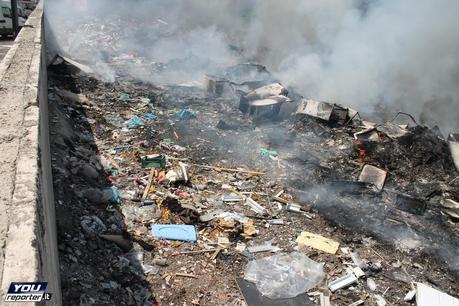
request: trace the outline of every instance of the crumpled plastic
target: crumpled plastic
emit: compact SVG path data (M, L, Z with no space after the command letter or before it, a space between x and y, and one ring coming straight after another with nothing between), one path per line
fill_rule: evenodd
M158 117L157 116L153 114L148 112L144 112L144 114L143 114L148 120L152 121L156 121Z
M125 125L130 129L136 129L140 127L145 125L145 123L142 119L137 116L134 116L129 119L129 120L125 122Z
M310 259L305 255L298 252L293 252L289 254L280 254L252 261L247 265L244 277L247 281L254 282L262 295L272 299L279 299L292 298L318 285L323 279L325 275L323 271L323 264L314 261Z
M262 156L269 157L276 157L278 155L277 151L269 150L268 150L264 148L258 148L258 150Z
M180 120L184 120L189 119L196 117L196 116L195 112L188 108L185 108L183 109L177 113L178 116Z
M188 180L188 176L186 166L183 162L179 162L179 167L169 170L166 174L165 179L167 183L182 182L187 182Z
M121 201L121 195L117 187L116 186L112 186L104 189L104 193L106 194L109 199L110 203L115 204L119 204Z
M126 93L122 93L120 96L120 99L124 101L130 100L131 99L130 95Z

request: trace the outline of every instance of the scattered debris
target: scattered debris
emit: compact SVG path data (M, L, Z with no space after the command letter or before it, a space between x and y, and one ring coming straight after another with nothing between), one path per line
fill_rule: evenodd
M187 165L181 162L180 161L178 167L176 167L168 171L165 176L165 182L168 183L174 183L181 182L186 183L189 179L187 169Z
M413 300L416 295L416 290L414 289L412 290L411 290L405 295L404 300L404 301L409 302Z
M417 198L407 195L401 194L397 194L395 203L397 208L404 211L414 214L423 215L427 207L427 205L426 201L421 199Z
M355 273L350 273L329 283L329 285L328 286L331 292L334 292L342 288L344 288L351 285L352 284L356 283L358 279L357 278L354 274Z
M450 134L448 137L448 142L453 160L457 170L459 171L459 134L455 133L457 134Z
M246 203L252 210L258 214L263 215L267 214L267 210L255 201L249 197L249 198L246 199Z
M301 213L306 217L309 219L313 219L310 216L303 212L303 209L301 205L294 203L288 203L285 208L286 208L287 211L292 212Z
M358 278L364 277L366 275L364 271L359 267L354 267L352 270L355 276Z
M257 288L257 287L254 283L247 281L242 278L238 278L237 281L238 286L241 291L248 306L283 306L287 305L296 306L314 306L314 303L310 301L306 294L300 294L295 297L286 299L273 299L263 296Z
M421 283L416 283L416 305L419 306L455 306L459 305L459 299L458 299L440 291Z
M326 102L316 101L311 99L307 100L305 99L301 101L299 106L297 110L297 114L304 114L321 119L327 121L329 121L331 117L333 111L334 105Z
M153 155L147 155L142 157L141 160L142 167L146 169L155 168L161 169L165 167L166 163L166 158L164 155L160 154L155 154Z
M54 60L53 63L53 65L57 65L61 63L62 61L62 60L77 68L83 72L90 75L95 73L94 72L93 69L92 69L89 67L71 59L70 58L59 55L57 55Z
M250 253L267 252L273 252L273 253L281 251L282 249L276 246L272 245L272 243L271 242L267 242L267 243L259 245L251 246L247 247L247 249Z
M177 113L178 116L180 120L192 119L192 118L196 117L196 116L195 112L188 108L185 108L183 109Z
M153 224L152 227L152 234L154 238L173 240L188 241L193 242L197 240L197 236L196 232L195 227L191 225L171 224Z
M258 150L261 154L262 155L268 157L275 157L279 154L275 151L273 151L262 148L259 148Z
M115 70L129 60L154 71L159 68L135 53L110 57L108 64L117 72L115 83L105 83L67 70L73 63L50 65L50 123L61 273L64 297L72 305L106 304L153 305L153 301L163 304L192 305L240 304L243 295L249 305L326 305L330 301L335 305L387 304L397 305L409 291L413 280L430 282L454 295L458 286L440 263L447 262L453 272L457 267L457 174L450 148L456 141L450 137L449 144L428 127L399 125L393 121L381 124L364 121L357 111L336 104L303 99L293 91L289 92L271 77L265 67L253 64L243 64L228 68L217 77L208 76L208 91L188 85L157 86L138 81L124 71ZM297 236L298 249L314 259L313 263L286 253L296 248L294 238L302 228L337 240L305 232ZM258 271L255 283L238 280L241 294L231 276L242 274L246 267ZM323 288L305 295L306 289L318 285L325 278L333 292ZM262 294L266 290L277 296L297 296L293 298L272 300ZM277 252L277 265L270 261L269 252ZM99 44L107 36L97 35ZM248 116L238 111L238 106L244 109ZM348 290L337 290L352 285Z
M194 275L185 273L175 273L175 276L181 277L192 278L196 279L198 278Z
M307 246L332 254L336 254L339 247L339 243L335 240L329 239L319 235L304 231L297 237L296 241L299 246Z
M442 203L443 211L453 218L458 219L459 219L459 202L455 201L451 199L445 199Z
M320 301L320 306L331 306L330 297L330 292L328 290L324 290L324 292L320 292L319 303Z
M365 165L363 168L361 173L359 177L359 182L362 182L372 184L380 191L383 189L387 174L387 172L374 166L370 165Z
M387 303L383 296L382 296L378 294L377 293L374 297L376 301L377 306L383 306L387 305Z
M302 114L310 116L329 122L337 123L342 125L351 120L355 117L358 113L350 109L345 108L336 104L332 104L327 102L318 101L310 99L302 99L295 114Z
M368 265L361 259L357 252L349 252L349 255L353 262L355 266L365 270L368 269Z
M253 236L257 234L258 232L252 221L246 221L248 222L243 222L243 233L247 238Z
M121 201L120 192L119 192L117 187L116 186L112 186L105 189L104 188L104 193L108 195L109 201L110 203L115 204L119 204Z
M391 138L398 138L404 136L408 133L408 131L400 126L391 122L386 122L386 123L379 125L376 126L376 130L386 135Z
M358 306L364 304L365 301L363 300L359 300L357 301L352 303L347 306Z
M282 225L284 224L284 220L282 219L272 219L267 221L269 222L267 223L274 225Z
M125 122L125 126L130 129L136 129L144 126L145 124L145 123L141 118L137 116L134 116L129 119L129 120Z
M231 194L223 196L223 202L241 202L245 200L246 200L246 196L237 194Z
M241 97L239 107L240 110L245 113L247 112L258 117L267 117L274 118L278 115L281 105L286 102L291 102L292 100L287 97L288 92L283 86L278 83L273 83L258 88L252 91Z
M73 102L74 103L80 103L86 105L90 105L90 102L88 98L82 94L77 94L67 90L61 89L56 87L55 90L56 92L61 98L69 100Z
M366 282L368 287L371 291L375 291L377 287L376 283L373 278L367 278L367 281Z
M323 270L323 265L316 262L310 259L306 256L298 252L294 252L289 254L281 254L268 257L249 262L245 270L244 279L256 284L258 290L265 296L272 299L291 298L303 293L319 284L325 276Z
M114 243L122 249L127 252L128 251L132 248L132 242L121 235L100 235L100 237L106 240L114 242Z

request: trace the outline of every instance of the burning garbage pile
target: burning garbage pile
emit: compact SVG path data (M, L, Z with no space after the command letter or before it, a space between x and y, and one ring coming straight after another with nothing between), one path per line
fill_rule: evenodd
M53 164L63 296L68 305L178 305L391 305L439 305L432 296L453 302L457 294L459 182L457 168L457 138L452 134L448 141L433 130L418 125L408 116L409 123L398 123L399 118L380 124L365 121L357 111L342 105L306 99L283 87L263 66L247 64L233 66L218 76L207 75L206 86L156 86L122 75L113 83L98 82L84 64L62 57L49 66Z
M171 56L156 44L156 39L168 46L170 37L180 34L180 24L153 18L107 22L93 20L77 31L56 31L57 39L64 48L52 59L49 70L52 146L63 298L70 305L439 305L458 297L459 246L457 221L459 217L458 134L443 135L439 129L422 126L408 113L392 114L393 120L371 120L347 105L303 97L271 74L264 65L240 62L240 56L215 62L195 48L209 32L191 31L190 37L178 35L185 44L181 53L174 40ZM136 41L140 27L144 38Z

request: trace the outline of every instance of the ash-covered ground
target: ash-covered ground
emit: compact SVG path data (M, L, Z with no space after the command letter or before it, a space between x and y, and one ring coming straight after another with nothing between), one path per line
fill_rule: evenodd
M50 118L62 288L65 305L253 305L238 287L248 262L275 254L271 252L248 252L252 246L263 246L281 255L298 251L324 266L325 278L305 294L285 302L294 305L321 305L320 298L329 295L332 305L415 305L415 298L404 298L419 282L458 297L459 254L458 224L459 179L446 138L439 129L425 126L404 113L392 120L398 112L411 107L425 123L448 117L442 126L454 126L454 87L448 86L454 66L439 78L406 65L396 65L392 74L363 63L362 84L356 69L334 70L342 67L323 52L320 67L314 65L315 53L335 47L317 38L338 33L307 32L299 26L295 40L267 31L272 20L271 11L281 16L288 5L272 10L276 2L260 1L240 11L247 4L224 2L230 10L222 12L219 5L203 8L201 1L182 2L178 6L142 1L126 10L126 3L107 4L103 1L69 10L67 2L51 3L48 12L49 90ZM312 101L310 105L332 106L338 110L325 120L296 111L306 102L297 90L359 97L354 106ZM188 242L155 239L150 231L153 224L183 224L195 226L198 241ZM339 242L338 251L333 254L298 244L296 239L304 230ZM363 271L356 282L334 292L328 290L330 283L350 272L357 264ZM364 1L369 7L351 8L344 16L365 20L380 8ZM360 177L368 165L385 175L381 185L368 183ZM280 90L273 96L252 100L255 90L270 83ZM273 76L264 66L244 63L255 59L278 69ZM246 202L247 196L259 204L263 213L253 211ZM439 96L426 104L419 97L434 95L444 88ZM144 157L158 155L152 171ZM305 17L288 9L289 15L304 23ZM258 107L255 103L274 103L274 107ZM421 74L424 86L415 86ZM360 50L345 49L344 56ZM284 81L297 87L283 88ZM327 15L319 23L334 19ZM400 47L406 56L413 52ZM397 81L400 66L402 82ZM292 43L292 53L285 52ZM183 166L188 176L183 180ZM219 216L208 217L215 210ZM391 65L401 60L396 56ZM286 60L288 69L281 69Z
M360 121L344 125L333 124L307 116L294 114L289 107L283 108L276 120L256 120L238 109L240 99L230 96L218 99L199 86L153 86L125 76L112 83L104 83L82 73L75 74L75 67L65 61L50 67L50 100L54 187L55 187L62 286L65 305L244 305L244 299L235 280L244 276L244 269L250 260L272 255L268 252L249 254L240 252L238 245L254 246L270 242L286 254L298 249L296 238L303 230L339 241L341 247L334 256L309 247L299 249L310 258L324 264L326 277L322 284L303 297L305 305L318 305L318 288L326 288L328 282L346 274L346 268L354 265L347 251L357 252L367 265L364 276L357 283L331 294L332 305L347 305L360 300L366 305L376 305L380 295L392 305L410 305L414 301L403 301L415 282L423 282L457 297L458 254L457 223L441 209L444 198L458 200L458 181L447 143L431 130L421 126L407 128L408 133L400 138L387 137L375 143L357 143L353 133L362 130ZM141 156L156 153L167 155L166 171L183 162L188 165L188 183L164 184L162 171L154 173L147 197L153 204L140 201L151 171L142 167ZM192 243L153 239L150 228L156 224L193 224L198 232L198 241ZM369 185L356 182L364 164L371 164L387 171L388 175L382 192ZM218 209L248 218L251 226L215 219L204 223L198 217ZM249 195L269 212L266 216L257 215L243 202L224 202L222 197L233 193ZM299 203L303 209L300 213L287 210L285 203ZM397 198L405 195L418 200L405 207ZM142 119L143 125L126 127L134 116ZM119 203L110 190L114 185L120 193ZM276 151L275 155L261 153L259 148ZM367 279L375 280L376 288L368 288ZM284 224L270 224L270 219L281 219ZM183 110L189 110L189 116L181 117ZM252 172L246 173L233 169L245 169Z

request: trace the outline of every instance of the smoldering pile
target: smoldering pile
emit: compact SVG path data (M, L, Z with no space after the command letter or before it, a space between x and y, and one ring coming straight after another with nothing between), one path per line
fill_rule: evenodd
M302 97L294 87L285 86L289 75L270 72L265 66L251 63L240 64L240 50L235 46L238 56L234 57L226 41L217 34L217 50L223 52L222 60L211 63L191 46L204 43L185 39L185 46L193 51L153 59L150 55L153 44L147 39L138 45L136 25L127 20L101 25L100 20L91 20L83 32L67 31L64 56L57 56L50 67L54 84L50 94L56 98L57 117L66 118L53 141L56 149L55 184L61 219L60 236L65 296L76 302L78 291L87 288L82 304L98 297L104 302L115 301L121 291L126 304L150 305L153 294L169 302L222 303L221 298L205 290L224 291L226 304L233 303L240 295L230 278L241 273L244 262L280 249L292 251L294 238L304 229L332 237L347 246L334 257L307 248L308 256L325 263L326 281L330 285L336 277L348 273L341 267L351 260L345 248L366 251L376 248L379 255L365 253L369 262L364 278L375 279L380 285L376 292L360 284L351 290L331 294L334 301L341 305L373 299L380 294L394 304L400 303L414 281L430 282L453 295L457 290L446 270L458 275L458 235L459 193L457 135L444 136L439 129L420 125L411 115L401 114L392 120L368 121L357 107ZM194 226L198 233L186 236L197 243L155 240L151 231L156 223ZM143 29L165 37L173 36L176 27L161 19L154 19ZM190 38L212 35L220 32L207 28ZM427 254L424 269L419 269L418 258ZM178 277L192 278L199 277L199 282L181 282ZM400 262L408 269L409 278L403 275ZM365 235L378 238L377 247ZM390 283L394 280L404 283L396 288ZM385 296L384 287L390 288L392 296ZM126 41L136 43L127 49ZM436 258L439 267L430 261ZM169 266L156 264L168 261Z
M457 205L459 198L456 141L452 134L446 140L437 126L433 129L418 124L412 115L398 112L391 121L379 123L370 122L361 117L357 110L338 104L303 98L282 87L279 83L271 83L273 79L259 77L257 82L235 82L229 78L219 77L208 81L208 89L212 95L223 96L229 92L236 93L240 111L249 114L255 123L287 120L289 131L283 135L271 135L270 147L287 161L283 172L287 177L287 184L296 189L301 199L338 224L372 234L403 249L424 251L438 257L457 273L459 269L457 247L459 243L456 223L458 215Z
M158 260L155 249L161 250L163 257L171 258L175 252L216 252L212 241L225 250L215 256L236 271L242 266L224 260L240 254L233 247L268 250L290 249L289 239L299 233L286 219L303 228L313 226L323 233L316 212L343 228L353 230L338 236L355 250L359 246L352 240L361 233L381 239L405 251L406 263L417 254L431 253L446 268L457 272L457 229L456 216L458 196L457 173L451 151L457 145L453 134L447 141L434 130L418 125L408 115L406 123L397 122L400 118L379 124L365 121L356 110L342 105L303 98L271 76L266 67L249 63L232 66L217 75L208 75L206 83L200 86L182 85L157 87L141 82L125 74L114 83L105 84L88 77L89 67L65 57L56 59L50 67L56 94L62 101L56 105L73 123L79 134L70 138L63 129L64 143L56 136L55 145L72 157L55 168L60 185L68 179L70 188L57 188L58 197L73 214L80 217L83 231L78 241L92 241L89 246L111 260L114 266L107 268L114 273L119 269L116 256L125 256L115 246L105 249L111 242L130 250L129 241L134 240L136 256L145 253L137 264L148 275L157 270L172 271L179 268L174 260L169 268L159 268L153 263ZM182 224L201 230L195 239L204 241L197 246L152 240L149 229L156 222ZM132 279L131 271L124 266L121 274L113 278L104 276L104 284L108 283L106 299L112 298L113 290L119 287L135 293L133 299L149 298L147 293L120 278ZM97 274L102 267L94 267L85 261L96 261L89 255L79 257L80 268ZM335 298L341 303L349 303L357 298L340 291ZM75 256L69 258L64 247L63 262L73 274ZM78 237L79 218L75 228L64 225L69 237ZM287 222L282 232L272 227L275 222ZM63 245L78 246L70 238L63 236ZM145 167L157 164L158 171L147 173ZM66 294L79 287L74 281L66 290ZM119 207L120 212L104 209L105 205ZM215 276L203 277L204 282L216 282ZM66 199L70 194L78 206L71 205ZM81 71L78 75L66 72L70 68ZM92 283L90 292L96 294L98 286ZM230 203L245 203L244 210ZM188 164L191 170L185 170L180 162ZM234 175L220 173L228 170L235 171ZM336 272L335 263L326 268ZM240 168L257 170L244 173ZM401 299L402 290L393 296ZM143 200L144 189L150 191ZM265 178L258 178L259 173L265 173Z
M120 74L129 71L141 80L173 83L189 81L205 73L215 73L216 69L249 59L265 64L286 86L295 88L297 92L320 99L336 101L370 113L381 106L410 112L420 117L421 123L440 125L444 129L457 129L457 112L450 111L458 107L459 97L456 84L457 67L457 42L443 33L455 33L458 4L443 0L443 5L437 5L425 0L421 6L413 0L403 2L391 1L387 2L359 0L338 1L334 0L320 2L291 0L285 3L270 0L238 1L223 0L211 5L202 0L179 1L175 3L156 0L142 0L131 6L128 2L96 1L91 5L76 5L72 0L62 1L50 1L47 8L50 33L56 37L56 46L74 59L92 63L110 81L115 74L103 62L120 63ZM443 16L439 23L435 16Z

